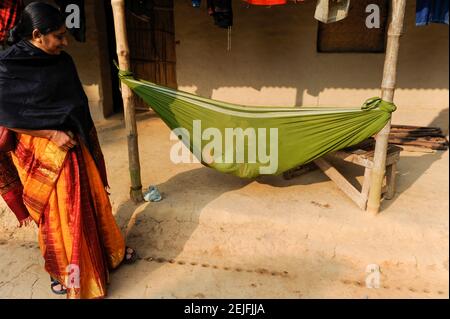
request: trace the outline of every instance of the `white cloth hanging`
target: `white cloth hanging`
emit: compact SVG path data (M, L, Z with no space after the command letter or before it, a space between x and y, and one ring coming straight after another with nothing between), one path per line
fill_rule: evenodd
M350 5L350 0L318 0L316 5L315 18L316 19L324 23L330 23L339 21L347 17Z

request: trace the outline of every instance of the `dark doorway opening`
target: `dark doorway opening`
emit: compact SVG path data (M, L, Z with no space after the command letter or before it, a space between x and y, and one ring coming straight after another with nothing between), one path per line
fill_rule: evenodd
M126 0L126 20L130 54L131 70L134 74L136 78L141 78L168 87L177 88L176 73L175 33L174 16L174 7L173 0ZM108 47L112 80L114 113L123 112L123 104L120 91L120 85L117 75L117 70L113 63L117 58L113 16L111 3L108 1L105 7L106 11L107 30L108 38ZM143 101L136 97L135 105L137 111L147 111L150 109Z

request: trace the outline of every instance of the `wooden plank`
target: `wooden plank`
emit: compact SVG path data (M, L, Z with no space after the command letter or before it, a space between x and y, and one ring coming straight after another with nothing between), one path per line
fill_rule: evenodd
M393 130L410 130L408 131L415 130L432 130L441 131L441 128L437 127L429 127L419 126L403 125L399 125L393 124L392 127Z
M387 189L385 193L383 198L390 200L395 196L396 181L397 165L396 163L393 164L387 167L386 175L386 179Z
M399 161L400 157L399 153L394 153L396 154L391 154L387 156L386 161L386 166L389 166Z
M373 164L370 160L363 157L361 155L348 153L346 152L339 151L330 154L327 156L331 157L341 159L347 162L354 163L354 164L362 166L372 168Z
M364 173L364 177L362 187L361 195L364 200L364 207L360 207L364 210L366 209L366 206L368 198L370 187L371 170L370 168L366 168Z
M448 144L446 143L435 142L431 141L421 140L414 140L398 139L394 139L390 138L388 142L401 145L409 145L427 148L435 150L447 150L448 148Z
M418 138L422 137L425 138L434 137L441 138L445 138L445 136L441 133L443 132L431 131L391 131L389 137L392 138Z
M319 160L319 163L315 161L315 164L321 168L327 176L335 182L338 187L358 205L361 209L365 210L367 205L368 198L370 191L371 177L373 165L374 150L373 149L374 145L370 143L362 143L361 146L368 149L356 149L354 148L350 150L346 149L332 153ZM386 175L382 180L381 194L384 194L384 198L388 199L393 198L395 190L396 175L396 163L399 161L402 148L395 145L389 145L387 151L386 162ZM340 159L366 168L364 175L361 192L348 182L343 175L326 160L327 158Z
M345 193L351 199L362 209L366 209L366 200L356 188L350 183L347 180L341 173L328 162L324 158L319 158L314 161L315 164L335 183L339 189Z
M438 151L427 148L415 146L409 145L401 145L402 149L405 151L411 152L428 153L435 153Z
M369 151L357 149L350 152L343 150L332 153L326 156L339 159L358 165L369 168L373 168L373 160L374 152L373 150ZM389 145L388 151L387 152L386 165L390 165L395 162L399 160L399 154L403 148L393 145Z

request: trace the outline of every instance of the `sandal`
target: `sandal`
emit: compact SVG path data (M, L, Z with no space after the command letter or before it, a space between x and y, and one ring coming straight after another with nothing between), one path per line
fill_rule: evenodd
M59 295L63 295L67 293L67 291L61 283L57 280L52 277L50 277L51 281L51 289L53 293ZM59 286L62 288L60 289L56 289L57 286Z
M129 247L126 247L125 251L125 255L123 261L124 264L133 264L138 258L138 256L135 250Z

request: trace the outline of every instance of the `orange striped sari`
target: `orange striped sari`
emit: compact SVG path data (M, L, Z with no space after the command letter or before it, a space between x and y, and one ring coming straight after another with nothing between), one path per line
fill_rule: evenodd
M39 227L39 242L41 251L44 258L46 271L66 287L68 298L102 298L106 296L109 270L117 267L124 260L125 250L125 241L112 214L111 204L94 161L86 146L78 139L78 145L66 153L47 139L20 134L17 147L12 157L24 187L23 200L32 217Z

